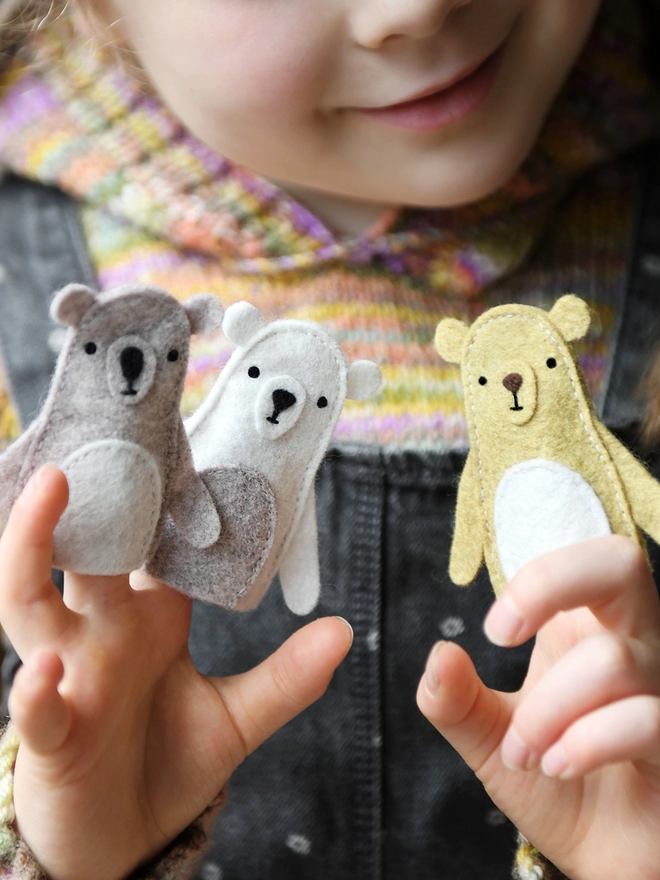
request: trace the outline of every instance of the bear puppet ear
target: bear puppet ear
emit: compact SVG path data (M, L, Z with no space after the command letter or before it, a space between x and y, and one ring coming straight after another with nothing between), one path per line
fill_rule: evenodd
M560 331L567 342L579 339L585 336L588 331L591 321L591 315L588 305L580 298L571 293L560 298L555 304L549 313L550 318Z
M223 326L224 333L229 340L239 346L245 345L264 325L264 321L258 309L248 302L242 301L231 305L226 311Z
M463 348L469 329L468 325L458 319L452 318L448 318L441 321L436 328L435 339L435 345L436 349L442 358L448 363L461 363L462 360Z
M213 294L195 294L183 302L183 307L189 319L192 335L211 332L221 327L224 313L223 307L218 299Z
M347 388L346 395L347 399L358 400L365 400L371 397L380 389L382 382L382 377L380 369L374 362L367 360L356 360L347 368Z
M96 294L87 286L77 283L73 283L66 286L56 293L52 300L50 307L50 314L53 320L65 325L76 327L80 322L84 314L96 300Z

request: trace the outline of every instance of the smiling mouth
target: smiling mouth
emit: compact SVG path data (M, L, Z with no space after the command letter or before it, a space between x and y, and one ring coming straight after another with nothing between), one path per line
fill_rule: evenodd
M435 87L406 101L382 107L370 108L352 108L358 112L395 127L421 132L435 131L441 129L466 117L479 108L489 94L497 76L504 51L506 40L483 61L458 75L456 79L439 87Z

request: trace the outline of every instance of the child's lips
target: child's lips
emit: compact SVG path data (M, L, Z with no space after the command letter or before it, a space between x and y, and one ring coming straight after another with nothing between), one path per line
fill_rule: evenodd
M358 112L395 127L421 132L436 131L464 118L477 109L487 97L496 78L503 52L503 46L501 46L477 66L459 77L449 85L441 86L414 98L397 104L374 108L355 108Z

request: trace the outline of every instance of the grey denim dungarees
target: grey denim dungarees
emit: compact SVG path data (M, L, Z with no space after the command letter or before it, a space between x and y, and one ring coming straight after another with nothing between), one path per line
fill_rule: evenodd
M484 571L470 589L455 588L447 574L456 485L465 458L460 454L385 454L379 447L341 447L331 450L319 473L317 496L323 593L315 616L338 614L348 618L355 630L355 645L322 699L270 739L237 770L230 784L230 798L218 824L215 846L199 869L197 880L475 880L508 880L515 843L514 829L488 797L477 778L416 709L415 692L430 647L440 638L454 639L468 650L486 683L503 690L516 690L523 680L531 646L503 651L485 639L480 626L493 597ZM51 292L72 280L96 285L73 202L57 191L8 176L0 188L0 342L6 375L24 424L34 416L45 393L57 348L57 330L47 317ZM628 269L626 303L620 319L603 416L607 424L631 443L643 404L634 394L660 332L660 150L655 146L638 152L647 177ZM201 604L195 606L190 644L194 660L202 673L227 674L245 670L271 653L302 621L287 612L278 589L272 589L258 609L241 615ZM10 682L19 661L10 649L4 661L4 682Z

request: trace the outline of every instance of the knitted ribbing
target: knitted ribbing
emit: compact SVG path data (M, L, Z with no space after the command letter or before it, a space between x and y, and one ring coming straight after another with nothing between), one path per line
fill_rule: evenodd
M15 816L13 802L13 770L18 750L19 738L17 733L10 727L0 741L0 847L2 851L12 844L13 833L11 829Z
M166 242L154 240L134 228L129 228L93 207L84 208L83 219L91 252L104 287L129 279L166 286L180 299L200 290L216 293L225 306L243 298L255 303L268 318L283 317L316 320L332 333L349 359L370 358L380 363L385 381L380 395L366 402L347 401L334 434L337 441L377 443L389 448L430 449L465 448L468 442L458 367L443 363L433 346L433 335L438 321L449 314L471 323L484 309L502 302L517 301L548 308L568 290L586 299L598 315L588 339L579 345L580 360L592 394L599 404L603 396L612 340L625 289L625 269L635 210L635 194L640 192L641 172L632 162L622 162L592 174L557 211L543 241L522 269L493 286L478 299L442 296L422 280L404 279L374 268L352 271L344 269L277 275L267 278L225 274L217 261L185 253ZM198 406L233 350L222 332L211 338L193 338L183 402L185 414Z
M46 874L17 832L13 802L14 769L20 742L19 736L10 724L0 738L0 878L15 880L47 880ZM209 830L227 800L224 790L214 800L159 856L136 869L127 880L176 880L188 876L210 845Z
M14 770L20 742L18 734L10 724L4 731L0 740L0 877L15 880L48 880L43 870L18 834L15 824L15 815L13 801Z
M568 880L564 874L550 862L533 846L521 835L519 835L519 843L515 858L513 875L515 880Z

